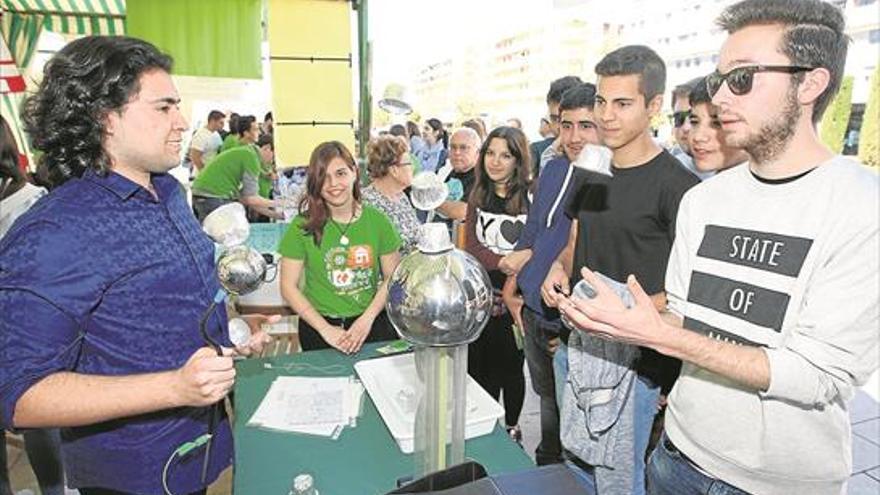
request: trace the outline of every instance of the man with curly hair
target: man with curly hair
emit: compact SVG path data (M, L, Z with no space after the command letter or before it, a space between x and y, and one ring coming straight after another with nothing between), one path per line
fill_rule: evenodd
M39 150L56 188L16 221L0 244L0 420L4 429L62 427L62 447L68 483L85 495L161 493L167 488L178 494L201 493L232 461L231 431L225 413L214 430L210 450L202 447L183 454L178 447L209 432L209 408L230 392L235 376L231 354L258 351L266 336L257 331L246 345L219 355L201 339L198 324L219 288L213 262L214 246L199 227L175 179L166 173L178 163L182 134L188 126L179 109L180 99L170 76L172 60L147 42L131 38L92 36L73 41L48 62L40 88L24 105L24 123L35 148ZM230 347L224 307L209 315L208 331L214 340ZM261 318L249 319L255 329Z

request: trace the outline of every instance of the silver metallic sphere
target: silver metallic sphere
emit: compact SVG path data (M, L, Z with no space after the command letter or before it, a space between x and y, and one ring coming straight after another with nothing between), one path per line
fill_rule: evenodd
M487 272L474 257L462 251L451 248L441 252L429 253L417 251L405 256L391 276L386 310L390 320L400 336L413 344L444 347L471 343L477 339L489 319L492 301L492 290Z
M217 261L217 273L221 284L228 293L239 295L247 294L257 289L264 281L267 269L267 262L259 252L244 245L238 245L225 250L220 255Z

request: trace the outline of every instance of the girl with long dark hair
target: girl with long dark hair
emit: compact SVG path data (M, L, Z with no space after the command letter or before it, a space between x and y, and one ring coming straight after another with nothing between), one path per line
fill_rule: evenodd
M386 216L374 208L361 202L358 168L351 154L342 143L334 141L320 144L312 153L307 176L306 192L300 203L300 214L292 221L279 246L279 252L283 257L281 265L281 294L299 317L299 336L304 351L332 347L348 354L359 351L364 342L395 339L396 335L383 310L387 296L387 282L399 260L400 237ZM304 272L306 276L305 285L300 289L300 279Z
M518 423L525 395L521 325L513 325L520 321L521 299L505 297L510 303L502 300L502 293L511 294L515 287L515 276L506 277L499 269L498 264L502 257L512 252L525 225L529 204L529 158L528 142L521 130L510 127L498 127L489 133L481 149L476 171L476 183L468 201L466 221L466 250L477 258L488 271L495 291L495 300L492 317L478 340L470 345L468 360L469 373L497 400L503 389L506 426L511 437L520 442L521 434Z

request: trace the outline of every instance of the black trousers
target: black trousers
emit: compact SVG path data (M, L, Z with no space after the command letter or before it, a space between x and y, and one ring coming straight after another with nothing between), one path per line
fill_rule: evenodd
M303 351L307 351L332 348L309 323L300 317L299 324L299 338L301 347ZM385 312L383 310L375 319L365 342L372 342L394 340L399 338ZM325 320L332 325L339 326L347 331L360 315L356 316L343 318L336 318L324 316Z
M468 346L468 373L497 401L503 389L506 426L517 426L525 396L525 381L523 369L524 359L523 351L518 348L512 331L513 319L509 313L505 312L503 314L491 317L479 338Z

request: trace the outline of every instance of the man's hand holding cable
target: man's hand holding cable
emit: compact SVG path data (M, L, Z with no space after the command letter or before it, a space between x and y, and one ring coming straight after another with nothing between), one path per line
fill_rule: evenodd
M218 356L216 351L210 347L202 347L192 354L184 366L175 371L177 376L175 382L176 394L179 399L180 405L201 407L213 404L224 398L234 385L235 373L231 352L226 351L224 356Z

